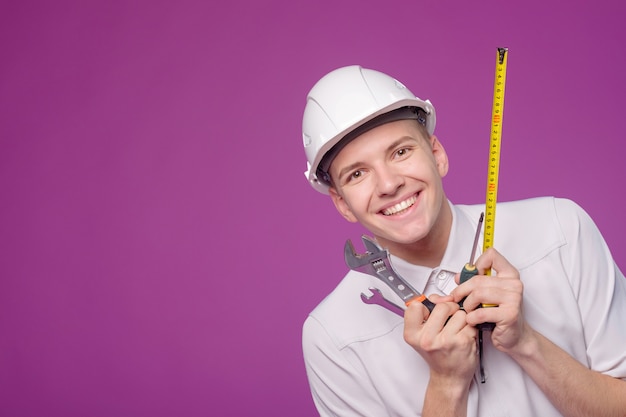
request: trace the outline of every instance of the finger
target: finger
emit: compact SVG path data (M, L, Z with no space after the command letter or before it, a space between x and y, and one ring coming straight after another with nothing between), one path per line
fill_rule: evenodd
M475 263L481 275L483 275L486 270L491 269L497 271L497 276L515 277L519 279L519 274L516 268L508 262L509 261L495 249L492 246L479 256Z
M469 293L463 302L464 309L469 312L481 305L517 305L521 303L523 294L524 286L522 281L516 275L513 277L507 277L501 276L497 277L485 276L477 276L473 278L474 281L471 286L462 289L465 291L469 289ZM459 292L460 295L465 292Z
M466 298L472 291L476 284L477 283L473 280L477 277L473 277L473 278L459 285L451 291L448 297L450 297L450 301L457 303ZM458 283L458 273L456 279Z
M460 298L463 302L463 309L468 313L473 311L484 305L490 304L497 305L503 301L506 296L508 291L505 287L506 283L502 279L481 275L472 278L472 284L464 287L454 294L455 298Z
M449 317L446 322L442 330L443 331L454 334L458 333L468 326L466 318L466 314L463 310L458 310Z
M448 295L431 294L428 298L435 304L447 302L452 302L453 300L452 296Z
M418 346L422 337L422 330L426 319L429 315L428 309L422 304L418 302L413 302L408 305L404 314L404 339L410 346Z
M437 334L446 326L450 317L460 310L459 304L451 302L437 304L431 313L424 327L424 332L429 335L434 337Z
M427 308L422 303L418 302L411 302L407 307L404 314L405 324L405 328L417 328L422 326L424 322L429 316L429 312Z
M484 308L479 308L467 313L466 316L466 323L470 326L476 326L483 323L497 323L501 321L501 313L498 309L500 307L486 307Z

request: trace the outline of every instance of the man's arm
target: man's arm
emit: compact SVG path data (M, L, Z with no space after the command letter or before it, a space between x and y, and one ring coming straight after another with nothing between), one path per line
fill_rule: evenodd
M442 417L450 416L463 417L467 415L469 388L478 360L476 341L477 332L475 328L467 325L464 311L460 311L458 303L439 303L429 316L425 307L419 303L411 303L405 313L405 326L404 335L405 341L415 349L430 366L430 378L425 395L422 413L423 417L437 416ZM439 297L435 295L430 298L437 303Z
M495 347L511 356L535 382L560 412L566 416L626 416L626 381L621 380L589 369L535 330L524 319L522 308L523 285L520 280L518 271L494 249L489 249L475 262L480 271L490 267L499 272L497 278L485 276L476 276L452 292L453 300L459 300L467 296L463 306L469 311L466 317L468 324L475 325L485 322L495 322L496 326L492 333L492 341ZM494 308L475 308L481 303L499 305Z
M626 381L611 377L588 369L542 335L529 328L529 334L524 342L520 342L519 346L507 352L537 384L564 416L626 416Z

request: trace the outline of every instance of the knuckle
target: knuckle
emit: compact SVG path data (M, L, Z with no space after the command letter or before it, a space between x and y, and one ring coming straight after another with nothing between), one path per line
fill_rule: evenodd
M404 341L410 345L414 344L412 343L414 339L412 332L409 332L408 329L405 328L403 335Z

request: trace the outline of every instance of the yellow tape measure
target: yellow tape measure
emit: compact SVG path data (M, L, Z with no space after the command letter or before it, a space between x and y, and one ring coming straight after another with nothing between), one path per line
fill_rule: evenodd
M493 245L495 226L495 222L500 156L505 89L508 48L497 48L496 61L491 127L489 160L487 182L485 215L483 248L483 252ZM488 270L484 275L490 275L492 271Z

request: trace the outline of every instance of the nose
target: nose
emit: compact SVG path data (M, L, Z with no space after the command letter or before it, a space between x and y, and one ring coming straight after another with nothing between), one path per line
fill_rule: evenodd
M380 195L392 195L396 193L404 184L404 177L399 173L391 167L387 166L383 166L378 169L377 176L377 190Z

